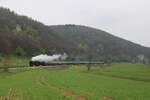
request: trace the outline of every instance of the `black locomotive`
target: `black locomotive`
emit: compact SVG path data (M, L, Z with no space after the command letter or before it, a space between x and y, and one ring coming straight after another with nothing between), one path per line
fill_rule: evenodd
M95 64L104 64L104 62L99 62L85 61L75 61L61 62L46 62L34 61L30 61L29 63L30 67L35 66L45 66L58 65L82 65Z

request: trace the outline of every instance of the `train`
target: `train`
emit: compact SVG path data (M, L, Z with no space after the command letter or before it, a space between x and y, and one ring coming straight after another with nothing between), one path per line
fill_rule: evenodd
M30 67L35 66L48 66L61 65L89 65L94 64L92 65L97 64L97 65L100 64L104 64L104 62L100 62L90 61L65 61L61 62L63 61L48 62L34 61L30 61L29 63Z

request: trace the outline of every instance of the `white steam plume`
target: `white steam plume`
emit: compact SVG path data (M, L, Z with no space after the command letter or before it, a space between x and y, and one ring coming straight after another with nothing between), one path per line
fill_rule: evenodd
M63 60L65 60L67 58L67 54L65 52L64 55L58 54L54 54L56 55L49 56L46 54L43 55L43 54L33 57L32 57L31 61L35 61L44 62L49 62L60 59Z

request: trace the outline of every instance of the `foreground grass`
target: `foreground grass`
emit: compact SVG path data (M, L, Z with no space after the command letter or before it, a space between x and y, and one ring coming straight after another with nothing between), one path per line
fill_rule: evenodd
M35 69L27 69L19 70L12 72L5 73L1 71L0 72L0 96L11 98L11 100L16 100L17 97L20 100L74 100L150 100L150 82L148 81L150 76L150 67L140 64L121 64L119 65L114 65L105 68L97 67L96 68L92 67L91 71L87 72L87 68L83 66L77 67L74 66L64 70L57 70Z

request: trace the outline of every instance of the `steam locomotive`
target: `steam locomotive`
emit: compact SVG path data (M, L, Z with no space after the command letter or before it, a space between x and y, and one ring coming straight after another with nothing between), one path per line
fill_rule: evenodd
M78 65L85 64L83 65L94 64L104 64L104 62L100 62L88 61L65 61L68 56L65 52L63 55L59 54L54 54L56 55L49 56L45 54L43 56L43 54L33 57L32 58L29 63L30 67L35 66L44 66L59 65Z
M104 62L99 62L85 61L73 61L59 62L60 61L56 62L46 62L34 61L30 61L29 63L30 67L35 66L46 66L59 65L83 65L96 64L104 64Z

